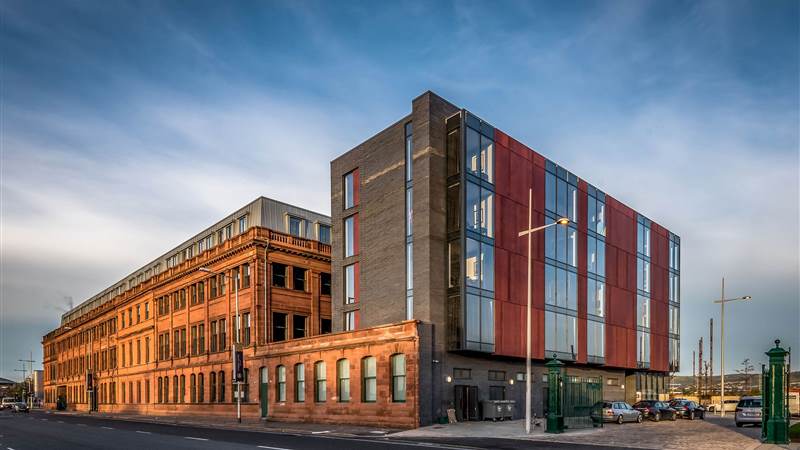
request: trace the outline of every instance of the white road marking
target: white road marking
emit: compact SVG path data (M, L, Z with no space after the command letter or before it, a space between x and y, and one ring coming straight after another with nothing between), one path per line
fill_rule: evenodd
M151 432L147 431L141 431L137 430L136 432L138 433L145 434L151 434Z
M277 447L265 446L261 445L257 447L260 448L271 450L289 450L291 449Z
M115 429L114 428L105 426L101 426L101 428L111 430Z
M78 424L77 425L77 426L84 427L88 426L85 424L80 423Z
M210 440L206 438L192 437L185 437L185 439L195 440L202 441L207 441Z
M59 423L63 424L64 422L59 420L59 421L56 422Z
M14 449L10 447L6 447L7 449L8 450L14 450Z
M321 434L330 433L330 431L329 430L326 430L322 431L314 431L310 433L315 435L317 434Z
M44 421L48 421L48 419L46 418L41 418L40 420Z

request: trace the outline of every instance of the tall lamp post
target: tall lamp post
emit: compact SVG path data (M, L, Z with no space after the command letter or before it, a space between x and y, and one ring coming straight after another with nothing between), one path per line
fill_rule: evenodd
M532 305L531 294L532 290L531 267L532 262L531 239L532 234L555 225L565 225L569 224L569 218L561 218L552 223L534 228L532 228L532 189L529 189L529 198L528 225L526 229L518 233L519 237L527 235L527 251L528 255L527 268L527 298L526 321L526 375L525 380L526 384L525 411L525 431L529 434L531 430L531 327L531 309Z
M236 356L241 346L240 338L240 323L239 300L238 294L239 274L238 269L236 273L236 277L232 277L228 274L224 272L217 272L205 267L200 267L199 271L217 275L221 275L232 281L235 293L235 305L236 315L234 323L234 337L235 345L232 346L232 366L235 383L237 387L236 391L237 405L237 419L240 424L241 422L241 382L237 380L236 369L237 360Z
M753 298L749 295L735 298L725 299L725 281L723 276L722 283L721 296L719 300L715 300L714 303L719 303L721 306L721 330L720 334L721 342L720 348L721 380L720 416L721 417L725 417L725 374L724 359L725 355L724 351L725 345L725 304L729 302L741 300L750 300Z

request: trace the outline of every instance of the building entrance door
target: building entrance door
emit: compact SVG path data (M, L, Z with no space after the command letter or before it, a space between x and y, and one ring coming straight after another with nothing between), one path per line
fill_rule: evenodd
M456 417L458 421L479 420L478 397L478 386L456 385L455 387L455 403Z
M259 394L261 409L261 417L266 418L268 414L268 370L265 366L260 369L259 384Z
M56 406L58 410L65 410L67 407L67 397L66 386L57 386L57 399Z
M93 411L97 411L98 409L98 403L97 394L96 390L92 389L94 390L89 390L88 393L90 401L90 410Z

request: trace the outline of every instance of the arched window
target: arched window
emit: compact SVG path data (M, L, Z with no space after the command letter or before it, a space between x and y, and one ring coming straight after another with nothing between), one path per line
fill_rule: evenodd
M204 403L205 398L204 393L204 376L201 372L197 376L197 402L200 403Z
M326 365L324 361L317 361L314 365L315 391L315 402L325 402L327 397L326 384Z
M163 381L162 377L158 377L158 403L163 403Z
M396 354L391 356L390 362L391 370L391 386L392 402L406 402L406 360L404 354Z
M197 390L196 381L196 375L191 373L190 378L190 403L196 403L197 401L196 388Z
M185 375L181 375L180 378L180 394L179 399L180 403L184 403L185 401L185 390L186 386L185 381Z
M211 371L209 380L210 384L209 401L213 403L214 401L215 403L217 398L216 387L216 373Z
M173 378L173 388L172 386L173 392L173 403L178 403L179 401L179 387L178 382L179 384L179 379L177 375L174 375Z
M218 398L220 403L226 402L225 401L225 372L223 371L219 371L218 376L218 381L219 385L218 390Z
M286 402L286 370L285 366L279 365L276 369L276 402Z
M337 361L337 394L339 402L350 402L350 367L347 359L341 359Z
M169 382L169 378L170 377L167 376L163 377L164 385L164 391L163 402L168 404L169 400L169 386L170 386ZM112 386L112 398L113 396L113 390L114 386Z
M363 357L361 371L362 377L362 402L376 402L377 384L377 379L376 360L374 356Z
M299 363L294 366L295 370L295 402L305 402L305 372L303 363Z

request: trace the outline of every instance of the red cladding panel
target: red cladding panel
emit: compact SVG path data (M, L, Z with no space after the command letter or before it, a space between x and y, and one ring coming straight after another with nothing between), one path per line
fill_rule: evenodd
M606 199L606 220L607 224L606 243L606 288L607 298L606 339L606 364L610 366L632 368L636 367L636 326L635 322L636 302L636 213L607 194Z

